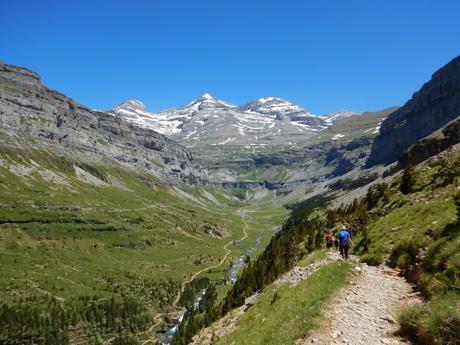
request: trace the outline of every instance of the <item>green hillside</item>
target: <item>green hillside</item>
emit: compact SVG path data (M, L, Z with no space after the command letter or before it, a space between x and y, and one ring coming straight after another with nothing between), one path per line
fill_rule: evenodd
M176 188L148 175L135 173L116 166L80 162L41 150L25 150L3 147L0 153L0 221L2 230L0 234L0 293L2 304L0 338L3 343L34 342L46 344L59 343L64 339L85 343L109 338L113 333L137 333L141 339L153 334L152 325L162 326L160 314L170 311L183 283L200 270L225 290L229 262L235 257L244 253L260 238L265 243L274 231L273 224L279 222L285 211L268 200L253 208L228 192L196 186ZM24 322L20 315L29 314L31 319ZM63 324L52 326L54 318ZM142 333L150 328L150 334Z

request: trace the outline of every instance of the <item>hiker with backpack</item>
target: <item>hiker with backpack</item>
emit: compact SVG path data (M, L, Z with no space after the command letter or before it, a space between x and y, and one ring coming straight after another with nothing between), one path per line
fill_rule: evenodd
M347 260L348 260L349 256L348 254L350 245L352 244L351 238L350 234L345 226L342 226L337 236L337 237L339 241L339 247L341 256Z

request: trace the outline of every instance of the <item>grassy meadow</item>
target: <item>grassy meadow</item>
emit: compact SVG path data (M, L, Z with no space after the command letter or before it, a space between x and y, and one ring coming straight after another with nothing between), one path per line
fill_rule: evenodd
M165 184L155 177L130 171L109 164L83 163L46 151L34 150L24 151L5 147L0 150L0 274L0 298L5 304L14 305L30 298L37 298L37 305L50 298L71 304L83 299L102 301L115 297L122 299L132 297L144 304L151 319L145 326L152 324L158 314L168 311L180 290L180 286L198 271L217 283L222 294L226 292L227 272L233 259L244 253L260 239L259 251L275 231L273 224L280 223L286 212L280 205L272 203L272 196L264 196L257 207L235 196L233 192L199 186L176 188ZM104 337L117 332L99 329L94 334ZM226 261L219 265L227 252L225 245L229 251Z

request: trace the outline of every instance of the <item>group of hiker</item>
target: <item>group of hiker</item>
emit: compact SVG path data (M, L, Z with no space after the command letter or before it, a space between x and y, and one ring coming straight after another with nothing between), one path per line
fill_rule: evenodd
M325 229L326 235L326 246L329 251L333 251L335 247L335 249L339 249L341 256L345 259L349 259L349 249L352 244L352 233L350 229L348 229L344 224L337 233L335 236L332 231L333 230Z

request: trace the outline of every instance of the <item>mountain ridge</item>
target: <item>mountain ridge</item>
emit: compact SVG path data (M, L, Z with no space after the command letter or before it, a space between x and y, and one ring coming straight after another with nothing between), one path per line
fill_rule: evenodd
M195 180L195 174L191 166L192 154L188 149L172 140L152 130L136 126L108 113L89 109L61 93L49 88L42 83L39 75L26 69L1 63L0 68L0 111L2 127L1 131L10 137L1 139L6 144L11 145L12 136L16 135L24 139L22 143L18 138L13 146L28 146L33 143L37 147L49 148L60 154L71 155L90 162L103 160L113 162L129 168L148 172L164 179L188 179Z
M155 130L183 143L188 147L201 146L202 142L206 145L229 145L262 147L289 143L305 139L317 132L321 131L342 118L358 114L350 111L340 111L327 116L316 116L306 111L298 105L277 97L264 97L238 106L224 101L205 93L182 107L173 108L155 113L146 111L145 106L139 100L126 100L108 112L144 127Z

